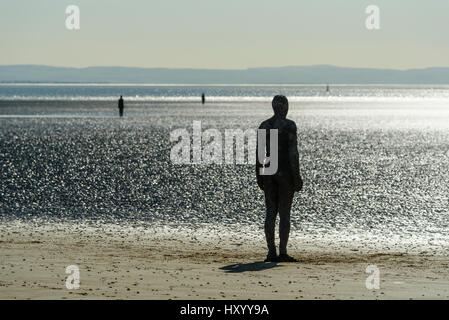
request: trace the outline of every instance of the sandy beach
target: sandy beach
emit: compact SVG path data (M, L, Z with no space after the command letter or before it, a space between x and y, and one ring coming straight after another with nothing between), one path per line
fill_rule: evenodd
M299 259L300 263L263 263L265 247L262 237L244 241L228 233L200 238L205 232L166 227L121 227L112 225L92 226L62 223L15 222L4 222L0 228L0 299L445 299L449 298L449 281L447 277L449 259L448 255L428 253L380 252L375 253L348 247L337 251L318 246L312 242L301 243L295 240L290 253ZM64 271L68 265L78 265L80 272L80 289L67 290L65 283L68 276ZM366 267L373 264L380 269L380 289L368 290L364 284L369 274L365 272Z

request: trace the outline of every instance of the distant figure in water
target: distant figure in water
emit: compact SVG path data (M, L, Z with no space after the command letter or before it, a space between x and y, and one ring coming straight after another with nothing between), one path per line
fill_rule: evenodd
M205 104L205 95L203 92L201 97L202 101L202 104Z
M122 117L123 117L124 105L124 101L122 96L121 95L119 100L118 100L119 116Z
M270 129L278 129L278 162L277 171L272 175L262 175L260 171L264 166L264 159L259 159L258 152L258 142L257 149L256 175L258 185L265 195L266 213L265 226L264 226L268 250L268 254L265 262L297 262L297 260L287 254L287 245L290 229L290 214L294 193L301 190L303 186L303 182L300 175L299 164L299 156L297 146L297 128L295 122L286 118L288 111L288 101L286 97L281 95L276 95L272 101L272 105L274 112L274 116L261 123L258 129L266 129L266 143L265 148L267 156L270 156L270 140L269 133ZM278 257L276 253L275 234L275 223L278 212L280 217L279 232L280 244Z
M326 92L329 93L330 92L330 88L328 84L326 87Z

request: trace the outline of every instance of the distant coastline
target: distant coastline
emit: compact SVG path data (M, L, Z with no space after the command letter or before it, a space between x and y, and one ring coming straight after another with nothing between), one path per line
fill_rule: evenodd
M35 65L16 65L8 66L2 65L0 69L0 83L17 84L100 84L106 85L121 84L186 85L321 85L325 84L336 85L440 85L449 84L449 67L432 67L421 69L398 70L394 69L351 68L324 65L310 66L296 66L238 69L225 70L221 69L180 69L158 68L108 67L98 67L76 68L58 67Z

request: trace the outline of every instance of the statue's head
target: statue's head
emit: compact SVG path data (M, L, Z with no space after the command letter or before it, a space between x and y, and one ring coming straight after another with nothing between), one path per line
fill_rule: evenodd
M286 116L288 112L288 100L285 96L281 95L277 95L273 98L272 102L272 106L275 114L276 115Z

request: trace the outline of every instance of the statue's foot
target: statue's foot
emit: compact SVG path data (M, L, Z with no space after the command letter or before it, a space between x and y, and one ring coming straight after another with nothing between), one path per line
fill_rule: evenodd
M280 254L278 258L278 262L298 262L298 260L292 257L287 254Z

